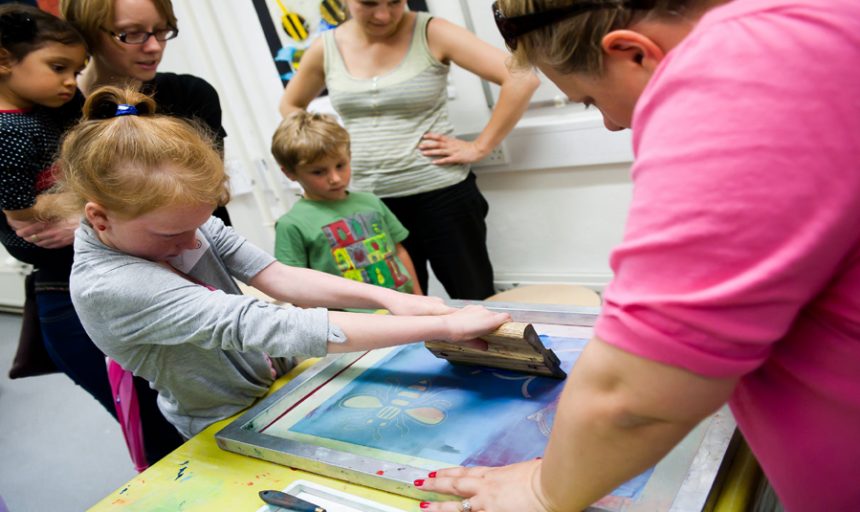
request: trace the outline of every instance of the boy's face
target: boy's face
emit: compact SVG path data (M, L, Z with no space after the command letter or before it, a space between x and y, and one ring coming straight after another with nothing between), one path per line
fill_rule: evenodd
M350 157L344 153L334 157L325 157L310 164L298 166L294 172L286 171L287 178L300 183L304 190L305 199L320 201L336 201L345 199L347 195L347 190L351 176Z

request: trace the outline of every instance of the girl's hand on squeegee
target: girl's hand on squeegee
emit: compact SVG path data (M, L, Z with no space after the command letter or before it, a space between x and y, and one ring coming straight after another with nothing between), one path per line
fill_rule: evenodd
M475 305L469 305L444 317L449 334L445 339L455 342L464 342L471 347L486 349L486 343L476 339L495 330L502 324L511 320L510 316L506 313L493 312L481 306Z
M438 297L434 297L401 293L392 293L393 300L386 301L385 305L387 310L394 315L412 315L416 316L439 315L446 315L457 311L457 309L446 305L442 299Z

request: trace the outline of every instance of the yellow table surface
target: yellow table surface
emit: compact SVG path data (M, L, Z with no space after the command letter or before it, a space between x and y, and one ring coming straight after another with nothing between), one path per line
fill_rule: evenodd
M404 510L419 510L417 500L367 488L293 469L266 461L224 451L217 446L214 435L232 421L234 417L213 424L142 473L125 484L92 507L92 511L126 510L131 511L255 511L264 504L258 496L258 491L270 489L282 490L297 480L306 480ZM276 381L269 393L278 389L317 360L308 360Z

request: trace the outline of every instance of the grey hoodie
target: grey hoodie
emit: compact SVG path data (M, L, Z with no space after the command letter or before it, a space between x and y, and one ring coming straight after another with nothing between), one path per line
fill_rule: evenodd
M327 340L342 341L342 333L328 322L327 310L276 306L242 294L232 277L246 283L275 261L273 257L249 243L213 216L197 231L201 249L185 253L173 263L189 276L215 289L192 282L163 265L123 253L104 245L87 222L82 222L74 242L75 256L70 282L73 303L88 334L104 353L135 374L146 379L159 394L158 404L167 419L186 437L191 437L212 423L235 414L266 393L274 379L266 355L271 356L274 367L280 375L292 366L291 356L325 356Z

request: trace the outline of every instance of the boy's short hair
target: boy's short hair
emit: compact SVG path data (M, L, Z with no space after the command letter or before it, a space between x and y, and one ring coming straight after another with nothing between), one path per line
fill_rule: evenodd
M325 158L337 157L343 154L349 155L350 147L350 138L348 133L333 116L319 113L312 113L305 111L297 111L287 116L281 123L273 135L271 150L276 162L286 170L294 173L299 166L307 165Z

